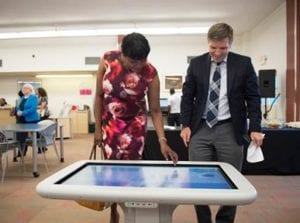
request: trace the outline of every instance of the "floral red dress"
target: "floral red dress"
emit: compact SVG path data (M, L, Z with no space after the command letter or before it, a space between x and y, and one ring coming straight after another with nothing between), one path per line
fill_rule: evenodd
M104 95L102 111L102 126L103 140L106 156L108 159L125 160L138 160L142 158L146 133L147 119L147 114L145 96L147 93L149 84L150 84L157 73L155 68L147 62L139 73L132 72L124 69L120 61L121 51L109 51L104 54L104 59L106 70L103 79L103 93Z

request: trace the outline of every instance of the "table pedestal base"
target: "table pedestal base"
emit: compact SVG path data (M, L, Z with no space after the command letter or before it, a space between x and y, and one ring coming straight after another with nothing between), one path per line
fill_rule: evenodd
M141 222L146 223L171 223L172 221L172 216L173 212L177 206L178 205L160 204L159 204L151 202L126 202L122 204L120 204L124 212L125 219L124 223L137 223Z

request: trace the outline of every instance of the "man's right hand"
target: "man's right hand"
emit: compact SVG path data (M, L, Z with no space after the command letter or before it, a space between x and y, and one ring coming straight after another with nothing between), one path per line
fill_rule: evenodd
M184 143L187 148L190 141L191 131L189 127L184 127L181 131L180 135L183 140Z

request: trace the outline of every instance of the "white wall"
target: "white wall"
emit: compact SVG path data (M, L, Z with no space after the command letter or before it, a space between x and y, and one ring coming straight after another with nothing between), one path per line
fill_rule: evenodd
M88 105L93 109L94 98L96 81L95 80L95 76L87 78L53 78L41 79L42 85L47 91L49 99L49 108L52 116L58 116L65 103L69 105L76 105L80 107L80 109L84 105ZM15 102L18 98L17 93L19 91L17 83L20 80L33 80L33 78L27 79L16 77L7 77L1 78L0 89L0 97L4 97L10 105L15 106ZM79 90L82 88L92 88L92 95L87 95L81 96Z
M95 77L83 78L68 78L56 79L58 78L43 79L43 86L49 93L49 108L52 113L58 115L62 108L64 103L71 105L77 105L80 109L84 105L88 105L92 109L93 109L95 89L96 82ZM80 95L79 90L82 88L92 88L92 95Z
M79 71L83 70L94 71L97 69L97 65L84 65L84 58L87 56L102 56L105 51L117 48L117 39L114 37L94 37L90 38L65 38L43 39L11 40L0 41L1 57L3 61L3 66L0 70L0 72L12 72L11 77L0 77L0 97L5 97L10 104L14 104L17 90L17 81L27 79L26 75L17 77L14 76L13 72L28 72L37 73L40 71L69 71L67 70ZM187 67L187 56L194 56L207 52L207 41L205 35L198 35L176 36L170 36L147 36L151 46L151 51L149 57L149 61L157 68L161 81L161 97L167 97L170 93L164 89L164 75L169 74L177 74L185 76ZM93 89L93 96L95 92L95 78L85 79L76 78L70 79L57 79L42 79L42 86L48 91L49 97L49 107L53 114L58 114L64 101L77 105L86 104L92 107L92 96L79 97L79 86L84 83ZM235 46L239 46L238 41L236 41ZM28 78L31 80L35 78Z
M277 73L276 80L276 94L280 93L281 95L278 100L274 105L272 110L269 116L270 119L278 119L284 121L285 117L286 99L286 57L286 3L283 3L280 7L276 9L273 13L258 25L249 33L246 35L249 35L249 45L248 50L249 54L252 58L254 66L257 72L261 69L276 69ZM267 101L269 105L273 99ZM263 57L267 58L264 64Z
M88 56L92 57L101 56L106 50L116 49L117 45L117 37L91 37L87 38L60 38L38 39L16 40L1 40L0 44L1 58L4 66L0 68L0 97L5 97L10 104L14 104L17 90L17 81L26 79L26 76L17 77L13 75L13 72L18 72L31 71L35 73L39 71L65 71L69 70L78 71L84 70L93 71L97 70L97 65L84 65L84 58ZM250 32L240 36L235 35L233 44L232 51L251 56L256 70L273 68L277 70L277 92L282 93L279 103L274 110L277 116L283 116L285 109L277 109L285 107L285 92L286 46L285 3L275 11L275 12L262 22ZM207 44L206 35L185 35L172 36L147 36L151 46L151 51L149 57L149 61L157 68L161 81L161 97L167 97L170 93L164 89L164 83L163 79L165 74L180 74L185 77L187 66L187 56L194 56L207 52ZM86 104L92 107L95 90L95 77L86 79L79 78L67 79L42 79L42 85L48 92L50 101L49 106L52 113L57 114L60 110L64 101L66 101L71 104L79 105ZM92 96L79 96L79 89L82 84L92 89ZM260 65L259 58L265 54L268 58L266 65ZM11 77L1 77L1 72L12 72Z
M116 37L95 37L91 38L54 38L34 39L12 40L0 40L1 58L3 62L3 67L0 68L0 72L37 71L54 71L77 70L94 70L98 67L96 66L85 65L85 57L90 56L100 56L107 50L116 48Z
M207 52L208 48L207 45L207 39L206 35L188 35L186 36L152 36L148 37L152 49L149 57L149 61L154 64L157 69L160 76L161 84L161 97L167 97L169 94L169 92L165 90L164 81L164 75L172 75L172 74L185 76L188 65L187 60L187 56L196 56ZM242 45L241 47L240 37L236 35L232 49L236 52L241 53Z

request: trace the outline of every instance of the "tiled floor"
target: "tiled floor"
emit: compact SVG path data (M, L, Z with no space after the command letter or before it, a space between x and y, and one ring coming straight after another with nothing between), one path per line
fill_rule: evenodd
M23 173L18 163L11 162L12 154L10 154L10 160L7 175L3 184L0 183L0 223L102 223L109 222L109 209L101 212L92 211L81 207L73 201L44 199L35 193L35 187L39 181L65 166L77 160L88 158L92 143L92 135L79 135L72 139L65 140L65 163L62 164L58 163L54 152L50 147L47 156L50 172L46 173L42 157L39 157L39 167L40 177L34 179L31 174L31 170L30 153L26 158L26 172ZM253 204L239 207L236 218L236 222L245 223L300 223L300 176L246 176L258 190L258 198ZM177 207L172 218L174 223L196 223L196 217L192 206L186 205L182 205ZM212 206L213 213L217 211L217 206ZM123 222L123 217L121 213L121 223Z

